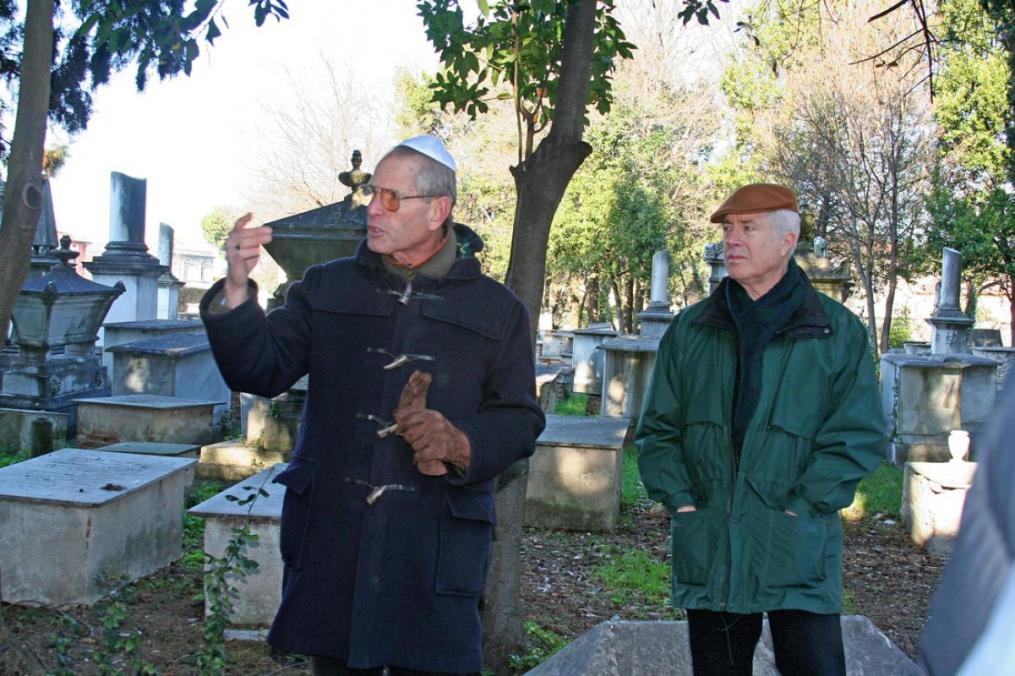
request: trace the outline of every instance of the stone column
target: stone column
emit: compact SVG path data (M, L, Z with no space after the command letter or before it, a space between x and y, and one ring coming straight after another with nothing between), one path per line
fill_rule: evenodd
M169 319L174 320L178 318L180 288L185 285L172 274L172 263L174 247L174 229L166 223L160 223L158 253L160 264L166 269L159 279L157 307L157 318L162 319Z
M668 251L660 250L653 255L650 297L650 303L638 316L641 323L641 336L659 338L665 331L673 316L670 310L670 302L668 290L669 265L670 261Z
M931 354L968 354L970 350L968 343L969 333L974 323L973 319L968 317L961 312L959 304L961 289L961 273L962 265L960 251L946 247L943 249L942 272L936 315L926 320L933 325L931 345Z

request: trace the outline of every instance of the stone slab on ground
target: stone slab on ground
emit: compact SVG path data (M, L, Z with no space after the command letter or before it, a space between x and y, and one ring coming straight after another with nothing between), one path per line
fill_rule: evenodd
M131 580L147 575L180 557L185 476L196 460L103 452L87 449L67 448L0 469L0 569L2 573L2 595L4 602L31 605L91 604L109 592L100 579L123 576Z
M194 444L185 444L150 442L127 441L100 447L95 450L107 452L129 453L162 457L189 458L198 459L201 446ZM186 486L191 486L196 472L196 462L187 468Z
M525 508L525 524L532 526L578 530L611 531L616 527L622 480L623 446L629 423L628 418L546 415L547 425L537 441L535 453L530 459Z
M686 622L658 622L606 621L594 627L547 660L527 673L532 676L678 676L692 674ZM903 653L865 616L843 616L842 630L845 647L847 674L851 676L917 676L921 673L917 666ZM766 619L762 638L754 654L753 673L757 676L778 676L771 647L771 638Z
M291 451L267 450L252 447L240 440L229 440L203 446L200 453L200 461L197 468L197 478L204 480L235 481L243 480L279 463L289 462Z
M246 526L258 537L258 542L245 551L245 555L258 563L258 568L245 578L234 583L236 593L231 621L233 627L256 628L269 626L278 608L281 598L283 566L279 546L280 520L285 487L271 482L285 468L286 464L277 464L227 489L190 509L187 513L205 518L204 551L216 557L222 557L232 536L231 529Z
M218 433L213 424L213 408L223 402L215 400L204 400L146 394L136 394L106 397L78 399L78 422L76 443L80 446L104 446L123 441L143 441L197 444L202 445L214 442Z

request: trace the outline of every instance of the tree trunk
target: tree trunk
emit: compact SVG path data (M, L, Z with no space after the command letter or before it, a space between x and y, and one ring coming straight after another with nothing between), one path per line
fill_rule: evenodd
M43 204L42 171L50 89L50 71L53 54L53 0L28 0L26 13L24 46L16 120L8 168L8 176L4 192L2 221L0 225L0 325L3 337L7 335L11 314L29 270L32 243Z
M561 68L551 129L533 154L511 169L517 190L511 255L505 281L528 308L531 320L530 337L534 346L544 279L549 231L555 212L574 173L592 150L582 139L594 41L596 0L580 0L568 6L562 46ZM495 529L491 564L485 589L483 613L485 661L500 673L506 673L508 656L519 649L523 640L519 602L520 574L520 544L528 466L527 460L518 463L498 478L496 495L497 525Z

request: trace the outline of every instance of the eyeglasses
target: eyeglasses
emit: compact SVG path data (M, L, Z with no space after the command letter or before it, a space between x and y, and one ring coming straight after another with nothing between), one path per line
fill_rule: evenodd
M398 212L401 200L439 197L435 194L421 195L400 195L396 191L386 188L375 186L371 184L364 184L361 189L363 195L371 198L375 195L378 197L382 207L389 212Z

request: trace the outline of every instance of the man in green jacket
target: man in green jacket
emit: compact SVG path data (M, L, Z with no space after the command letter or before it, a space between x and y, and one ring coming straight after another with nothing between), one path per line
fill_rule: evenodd
M842 530L837 511L851 504L858 481L879 465L886 433L867 333L859 320L842 305L817 292L793 259L800 223L795 193L782 185L756 184L739 188L709 219L722 224L725 265L728 275L708 298L678 314L662 339L637 432L640 474L651 498L664 504L671 514L673 605L687 610L692 661L695 675L750 674L764 613L768 614L777 666L783 675L845 675L845 662L839 618L842 593Z

